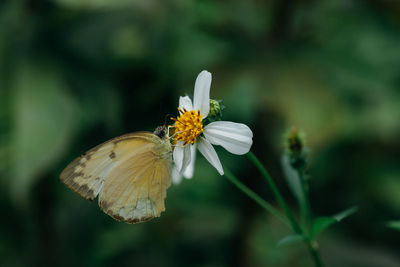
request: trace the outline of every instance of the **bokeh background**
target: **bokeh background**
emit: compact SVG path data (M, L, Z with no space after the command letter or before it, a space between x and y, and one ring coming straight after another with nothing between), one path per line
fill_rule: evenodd
M285 183L280 164L284 132L293 125L305 132L310 150L311 202L315 215L330 215L354 205L360 210L319 237L321 254L327 266L400 266L400 233L385 226L386 221L400 219L400 2L391 0L246 0L219 1L207 0L4 0L0 2L0 209L0 266L277 266L313 266L308 253L302 245L279 247L275 244L290 232L239 191L199 156L194 178L170 187L163 216L146 223L131 226L117 222L100 211L95 200L91 203L65 187L59 180L59 174L69 162L90 148L110 138L133 131L152 130L163 123L166 113L176 115L179 95L192 95L195 77L204 68L213 73L211 97L225 101L224 119L246 123L254 132L253 152L259 156L295 211L296 203ZM259 194L276 205L265 182L245 156L231 155L222 149L218 150L222 163Z

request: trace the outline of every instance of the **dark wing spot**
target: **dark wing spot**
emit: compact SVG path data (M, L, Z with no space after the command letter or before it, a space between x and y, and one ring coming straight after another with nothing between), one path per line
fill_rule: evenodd
M111 216L118 221L124 221L124 218L122 216L114 214L114 215Z
M80 185L72 181L71 183L67 184L65 184L83 197L87 198L88 200L93 201L93 200L95 197L93 190L91 189L86 185Z
M101 209L107 214L113 218L118 221L121 221L127 223L132 224L149 221L150 220L154 218L154 216L149 216L149 215L139 218L123 218L120 214L116 213L113 212L111 208L113 204L114 203L109 203L103 200L99 203Z
M116 155L114 151L110 153L109 156L112 160L113 159L117 156Z
M100 201L100 206L106 213L109 209L109 207L113 204L108 203L104 201Z
M132 218L134 219L129 219L128 218L127 223L134 224L139 222L141 221L137 218Z

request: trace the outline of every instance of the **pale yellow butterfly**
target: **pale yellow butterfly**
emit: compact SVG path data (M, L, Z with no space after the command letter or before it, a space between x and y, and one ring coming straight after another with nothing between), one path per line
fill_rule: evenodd
M112 139L91 149L81 156L70 163L63 171L60 176L61 181L68 187L72 189L87 199L92 200L99 195L98 202L103 211L117 220L129 223L143 222L159 216L165 209L164 201L166 197L166 190L171 184L172 148L165 126L160 126L153 132L137 132L120 136Z

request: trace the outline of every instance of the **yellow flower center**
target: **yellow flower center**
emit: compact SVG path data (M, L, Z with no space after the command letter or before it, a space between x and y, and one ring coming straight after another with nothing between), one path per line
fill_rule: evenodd
M200 110L194 111L187 111L184 107L182 111L182 109L178 108L180 115L176 118L170 118L175 121L174 131L175 139L176 141L180 141L184 142L183 146L187 144L194 144L198 136L203 132L202 115L200 115Z

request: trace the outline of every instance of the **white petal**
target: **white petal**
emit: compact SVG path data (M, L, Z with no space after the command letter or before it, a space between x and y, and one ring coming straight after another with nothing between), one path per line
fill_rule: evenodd
M211 79L212 77L210 72L203 70L198 76L195 83L194 93L194 97L193 106L194 110L200 110L200 114L203 115L203 118L207 117L209 110L210 106L209 102L210 98L210 93Z
M224 148L231 153L239 155L245 154L249 151L251 146L253 142L252 140L253 134L251 130L248 126L244 124L231 122L227 121L217 121L209 124L205 127L203 133L206 139L212 144L216 145L220 145Z
M172 169L172 173L171 174L172 178L172 182L175 184L179 184L182 180L182 176L177 169L175 165Z
M184 154L183 147L177 145L174 149L173 153L173 157L175 165L178 171L179 172L182 168Z
M216 168L220 175L223 175L224 173L223 169L217 154L215 150L212 146L207 140L202 137L201 137L199 138L198 139L198 148L199 150L202 154L211 164L213 166Z
M183 97L180 97L179 102L179 108L181 109L186 108L184 109L191 111L189 110L193 110L193 107L191 99L187 96Z
M187 169L183 170L183 176L188 179L189 179L193 177L195 161L196 157L196 145L194 144L190 146L191 158L190 162L186 168Z
M189 164L191 159L190 146L191 145L187 145L183 147L182 146L183 142L182 141L178 141L175 148L174 149L173 156L176 167L179 172L181 172L186 169Z

